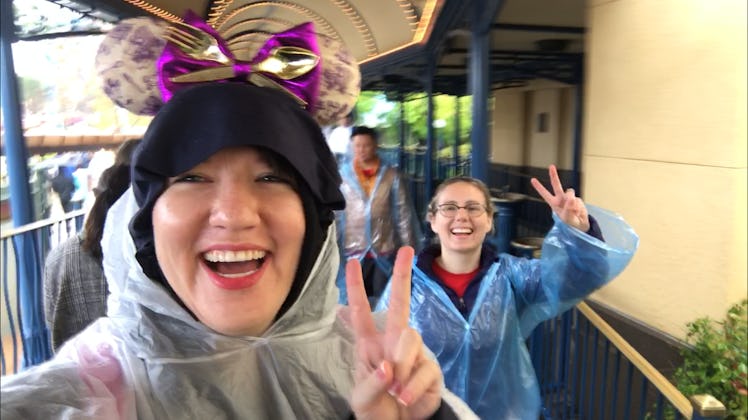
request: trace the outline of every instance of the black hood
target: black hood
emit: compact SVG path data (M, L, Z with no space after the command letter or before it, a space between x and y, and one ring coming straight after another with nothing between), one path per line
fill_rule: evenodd
M295 282L284 309L295 300L294 290L300 289L316 258L327 228L334 219L333 210L344 209L345 201L339 190L341 181L335 160L316 121L288 95L272 89L237 83L215 83L191 87L178 92L159 112L152 121L133 157L132 168L132 186L139 209L130 223L130 231L136 247L136 257L146 275L170 288L164 279L156 259L153 238L152 215L153 206L166 187L168 179L194 167L222 149L238 146L252 146L268 150L281 157L295 170L306 219L305 239Z

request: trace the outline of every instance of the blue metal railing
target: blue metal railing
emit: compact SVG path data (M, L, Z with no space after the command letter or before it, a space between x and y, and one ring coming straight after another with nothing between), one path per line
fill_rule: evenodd
M719 419L719 415L712 417L705 416L694 410L689 399L680 392L609 325L585 303L581 303L576 307L553 319L543 323L534 330L527 342L528 347L539 382L543 403L543 415L545 419L624 419L661 420L692 419L696 420Z
M471 167L471 156L460 156L457 160L456 165L453 157L445 157L433 160L433 166L435 169L434 180L441 180L458 175L469 175ZM404 167L400 170L409 177L420 178L424 177L426 153L426 148L422 147L417 147L404 150L403 155ZM380 155L391 156L392 159L396 159L398 155L398 149L388 149L384 150L380 147Z
M46 257L51 249L74 234L82 223L86 210L77 210L54 219L49 219L29 224L18 229L4 229L0 238L0 272L2 279L0 306L0 370L2 375L18 372L22 368L38 364L52 355L42 309L42 295L24 296L21 291L22 282L32 282L39 286L32 289L39 291L43 290L41 273ZM19 261L15 251L21 244L31 246L34 261ZM37 268L31 278L20 278L20 271L16 268L21 264L27 264Z
M422 147L418 147L403 151L405 164L401 171L407 181L409 194L414 204L416 211L419 216L424 216L431 192L425 191L425 169L426 149ZM470 156L461 156L455 166L454 159L450 158L434 160L434 167L436 171L434 175L434 185L438 185L441 181L452 176L465 175L469 175L471 168L471 160ZM423 232L431 232L428 228Z
M400 155L399 150L399 146L380 146L378 150L379 157L385 162L390 165L399 166L399 157Z

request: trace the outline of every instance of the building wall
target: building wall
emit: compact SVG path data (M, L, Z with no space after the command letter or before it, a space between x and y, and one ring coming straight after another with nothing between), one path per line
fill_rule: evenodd
M619 278L592 297L673 336L684 338L686 323L702 316L722 318L728 306L746 297L747 211L746 118L746 2L742 0L703 1L699 0L589 0L587 12L586 66L583 164L585 200L622 214L640 235L640 247L630 266Z
M558 83L538 79L526 87L500 90L494 92L493 97L494 107L492 119L490 162L518 166L527 166L543 168L552 163L563 169L571 170L573 165L574 88ZM546 132L539 132L538 120L541 113L546 113Z
M557 166L561 168L573 169L573 161L574 141L575 89L574 87L565 87L560 90L559 127L559 142L558 153L556 161Z
M528 153L526 159L526 164L533 167L545 167L552 163L557 163L560 128L560 89L545 89L532 91L528 96L529 104L527 116L527 139ZM539 119L545 115L545 132L541 131Z
M494 107L493 111L490 156L490 161L520 166L524 164L524 114L525 92L518 89L499 90L493 97Z

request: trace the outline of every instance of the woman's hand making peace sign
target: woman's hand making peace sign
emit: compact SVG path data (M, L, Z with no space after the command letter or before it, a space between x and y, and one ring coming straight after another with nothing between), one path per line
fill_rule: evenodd
M546 189L538 179L532 178L531 183L542 198L549 204L552 209L559 217L563 221L567 224L576 228L586 233L590 228L588 213L583 201L575 195L574 189L570 188L564 191L557 172L555 165L549 165L549 173L553 194Z
M352 328L355 334L357 358L354 387L350 401L356 419L412 419L428 418L440 407L443 378L439 365L427 355L420 334L408 326L411 294L411 266L415 250L410 247L403 247L398 252L391 281L391 294L384 331L379 331L375 324L365 291L359 262L355 259L349 260L346 266L346 282Z

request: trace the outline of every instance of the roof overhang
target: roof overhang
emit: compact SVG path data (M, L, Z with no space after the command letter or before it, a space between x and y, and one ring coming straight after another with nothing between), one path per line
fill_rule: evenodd
M111 20L152 14L168 21L179 21L188 9L194 11L217 29L222 35L251 37L252 33L275 32L303 22L312 21L320 32L343 41L360 65L362 73L362 88L403 94L423 91L427 75L433 73L433 88L436 93L466 94L470 51L470 8L479 3L460 0L230 0L48 0L96 16L115 16ZM585 0L504 0L490 30L490 56L491 86L495 89L520 86L534 79L547 79L568 84L580 83L581 78L585 25Z

